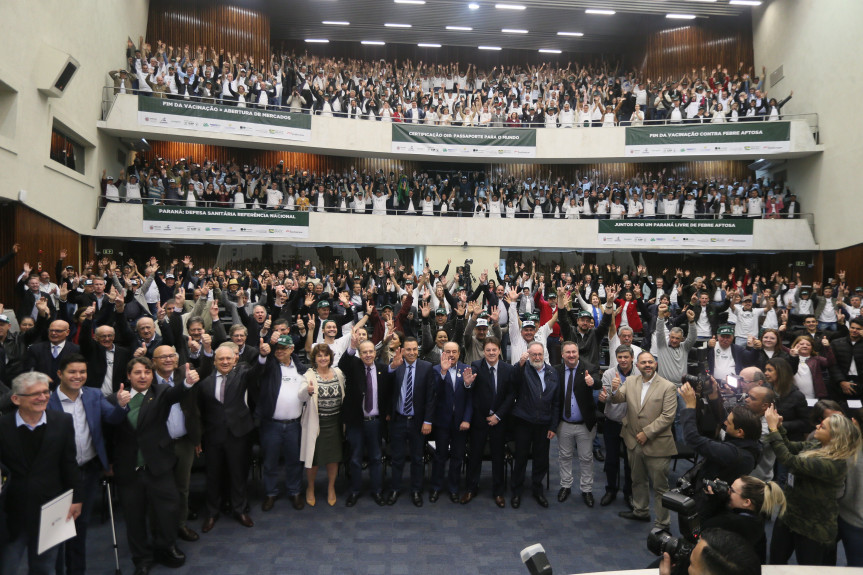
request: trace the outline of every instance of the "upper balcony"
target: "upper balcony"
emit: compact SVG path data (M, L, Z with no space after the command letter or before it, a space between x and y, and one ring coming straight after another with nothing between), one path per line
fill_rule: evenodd
M562 164L566 163L667 161L671 159L720 160L786 159L803 157L822 152L824 147L818 143L818 115L786 116L781 122L747 122L716 124L650 125L637 130L626 127L556 129L538 128L511 128L509 132L498 132L496 142L487 136L496 129L431 126L292 114L284 112L124 95L115 96L107 90L104 118L98 125L100 129L113 136L132 139L148 139L263 149L275 149L336 156L394 158L423 161L474 162ZM396 134L398 127L411 128L410 133ZM419 136L417 132L435 132L432 138Z

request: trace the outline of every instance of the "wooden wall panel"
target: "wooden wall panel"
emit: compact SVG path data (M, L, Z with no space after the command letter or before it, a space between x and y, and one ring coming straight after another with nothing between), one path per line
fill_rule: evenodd
M737 27L732 29L727 28L719 29L703 24L694 24L663 30L649 35L639 69L644 76L652 79L672 77L677 81L684 74L691 74L693 67L699 71L703 65L707 67L707 74L716 66L727 67L730 74L734 74L742 61L745 68L752 66L754 60L751 21L741 18Z
M836 251L835 254L835 269L836 273L843 270L846 272L846 283L853 289L859 286L863 285L863 267L860 266L863 261L863 244L859 244L854 246Z
M227 52L247 54L256 60L265 59L268 63L270 54L270 17L261 11L245 7L228 5L218 0L185 0L181 2L169 0L151 0L149 10L147 30L145 41L150 43L155 49L156 41L160 40L169 46L180 47L188 44L193 55L197 46L216 47L217 51L222 48Z

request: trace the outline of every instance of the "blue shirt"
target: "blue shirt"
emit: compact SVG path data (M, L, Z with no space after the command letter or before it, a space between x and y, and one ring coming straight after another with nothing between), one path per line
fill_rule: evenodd
M583 418L576 400L576 396L573 389L569 398L571 409L571 417L569 418L564 417L564 420L571 423L582 422ZM565 367L565 373L564 390L568 389L570 378L575 376L579 364L577 363L575 367L571 368Z

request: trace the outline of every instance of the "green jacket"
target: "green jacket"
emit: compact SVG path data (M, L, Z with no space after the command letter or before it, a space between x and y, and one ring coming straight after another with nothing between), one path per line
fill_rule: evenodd
M836 541L838 510L837 498L842 489L847 471L847 462L843 460L832 460L819 457L800 457L801 452L819 448L821 443L814 440L803 442L790 442L787 438L785 429L780 426L779 431L769 433L765 438L774 450L777 460L788 468L793 477L786 486L784 491L787 502L787 510L782 520L792 531L825 545L832 544Z

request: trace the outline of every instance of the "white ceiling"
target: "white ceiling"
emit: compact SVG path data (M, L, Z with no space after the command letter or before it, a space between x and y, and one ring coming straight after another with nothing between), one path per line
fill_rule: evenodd
M368 40L399 44L433 43L448 46L474 46L487 45L529 50L558 49L567 52L608 52L611 45L628 43L651 32L685 25L690 21L666 19L666 13L695 14L700 20L719 27L740 25L740 17L748 18L752 7L729 4L729 0L710 2L695 0L500 0L504 3L524 5L521 11L496 9L494 0L475 0L479 8L472 11L468 6L471 0L426 0L425 5L399 4L392 0L317 0L310 2L299 0L263 0L271 19L271 35L274 40L302 40L308 38L324 38L333 41L358 42ZM613 16L585 14L585 10L591 8L617 11ZM582 32L584 37L561 37L557 32ZM322 21L348 21L350 26L323 25ZM387 28L384 23L411 24L410 28ZM446 26L472 27L473 31L449 31ZM527 34L503 33L502 29L528 30ZM375 47L358 45L358 50L373 51Z

